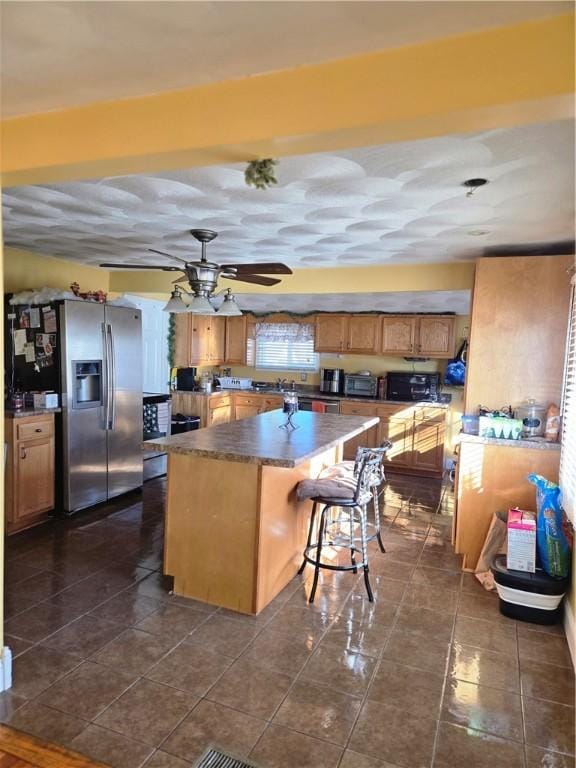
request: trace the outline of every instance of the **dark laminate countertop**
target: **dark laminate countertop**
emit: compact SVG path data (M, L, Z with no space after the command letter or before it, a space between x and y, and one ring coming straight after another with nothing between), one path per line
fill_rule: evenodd
M464 433L460 433L458 438L460 442L490 445L495 445L514 448L526 448L540 450L544 450L559 451L561 446L560 442L548 442L541 438L536 440L524 439L507 439L486 437Z
M52 408L39 408L29 407L16 410L9 408L5 409L4 414L5 418L21 418L33 416L38 416L62 412L60 407Z
M143 448L152 451L185 454L220 460L262 464L283 467L294 467L329 449L359 434L378 423L378 417L348 416L299 411L294 418L294 423L300 428L290 431L280 427L286 418L282 411L277 410L253 417L177 435L143 442Z
M299 398L347 402L354 402L377 405L390 405L399 406L406 405L416 407L425 406L429 407L449 409L450 403L430 401L399 401L322 392L318 389L311 389L307 390L299 389L295 391ZM281 397L289 391L283 392L272 389L251 389L215 389L209 393L198 391L175 390L170 393L174 395L190 395L204 397L211 397L217 395L229 395L233 394L256 395L264 397L277 396Z

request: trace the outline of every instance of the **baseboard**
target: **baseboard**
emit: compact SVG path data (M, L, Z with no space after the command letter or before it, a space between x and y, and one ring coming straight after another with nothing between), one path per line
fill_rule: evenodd
M576 668L576 641L575 637L576 631L576 622L572 607L567 599L564 600L564 628L572 659L573 664Z
M12 687L12 654L11 650L8 646L4 646L0 659L0 691L4 691Z

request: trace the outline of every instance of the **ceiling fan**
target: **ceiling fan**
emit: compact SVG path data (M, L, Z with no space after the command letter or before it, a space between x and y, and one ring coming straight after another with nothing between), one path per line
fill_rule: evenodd
M201 256L199 261L189 261L152 248L148 251L182 262L184 266L123 264L102 263L99 267L110 268L143 270L148 269L183 272L182 276L173 281L175 284L188 281L192 294L184 293L177 284L164 310L171 312L188 312L198 314L214 314L216 310L209 300L225 292L224 300L217 314L230 316L242 314L230 289L216 293L218 277L222 277L226 279L267 286L278 284L280 280L265 275L279 274L283 275L292 274L292 270L284 264L275 262L219 265L206 259L206 245L218 236L215 231L203 229L191 229L191 235L201 243Z

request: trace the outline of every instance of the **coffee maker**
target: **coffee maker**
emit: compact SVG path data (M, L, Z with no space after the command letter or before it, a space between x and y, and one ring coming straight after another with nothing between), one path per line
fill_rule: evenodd
M338 369L320 368L320 391L333 394L342 394L344 383L344 369Z

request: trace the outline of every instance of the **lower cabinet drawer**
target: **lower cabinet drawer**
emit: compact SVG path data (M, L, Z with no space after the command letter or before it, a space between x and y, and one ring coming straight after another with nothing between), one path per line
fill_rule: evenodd
M20 424L17 424L17 437L18 441L51 437L54 433L54 423L53 419L43 419Z

